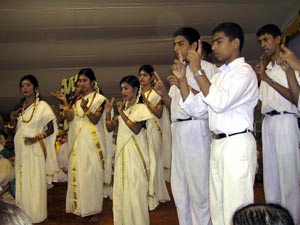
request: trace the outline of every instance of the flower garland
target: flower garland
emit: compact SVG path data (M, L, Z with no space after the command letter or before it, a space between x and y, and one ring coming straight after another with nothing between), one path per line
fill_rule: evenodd
M68 79L64 78L63 80L62 78L61 85L61 92L67 95L68 96L72 95L75 91L76 87L76 85L75 85L78 79L78 74L75 74L77 75L71 77Z

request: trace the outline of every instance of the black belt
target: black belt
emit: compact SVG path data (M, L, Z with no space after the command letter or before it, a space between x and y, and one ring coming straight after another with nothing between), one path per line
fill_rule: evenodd
M175 123L176 122L180 122L192 120L194 119L191 117L184 119L176 119Z
M232 136L239 134L248 133L248 132L252 132L251 130L247 129L246 130L239 132L230 134L220 133L218 134L212 133L212 138L215 139L220 139Z
M294 114L294 113L283 111L284 112L279 112L275 110L272 110L272 111L265 113L265 115L274 116L275 115L290 114Z

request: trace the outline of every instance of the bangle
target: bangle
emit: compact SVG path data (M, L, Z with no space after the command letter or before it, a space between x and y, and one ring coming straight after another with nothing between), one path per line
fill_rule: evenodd
M47 135L45 131L42 132L37 135L37 140L41 140L45 138L46 136L47 138Z
M14 129L15 126L10 124L9 122L7 125L7 128L12 129Z
M149 108L153 110L154 108L155 110L155 106L154 105L150 103L149 106Z
M70 106L69 105L65 105L64 107L63 105L63 111L70 110Z
M125 122L127 126L130 126L134 123L129 119L127 120L125 121L127 122Z

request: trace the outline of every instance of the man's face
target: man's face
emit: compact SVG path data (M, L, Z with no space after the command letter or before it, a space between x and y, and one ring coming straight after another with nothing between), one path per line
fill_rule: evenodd
M227 36L226 36L224 32L215 32L212 39L212 49L213 53L217 60L223 63L225 63L227 64L232 61L233 51L235 51L236 46L234 44L232 40L231 42Z
M280 41L281 40L280 36L279 36L275 38L270 34L267 34L267 33L258 37L258 41L260 46L262 50L264 55L268 57L272 57L276 52L279 47Z
M179 51L181 52L183 60L186 60L188 54L188 50L192 47L191 46L188 41L184 36L179 36L181 35L177 36L176 36L173 41L173 50L177 59L179 59Z

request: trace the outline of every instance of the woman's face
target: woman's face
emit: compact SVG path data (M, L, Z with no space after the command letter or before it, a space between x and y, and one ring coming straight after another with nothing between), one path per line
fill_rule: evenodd
M78 97L81 93L82 91L81 87L77 81L76 86L74 93L74 97Z
M30 97L35 95L35 89L33 84L28 80L23 80L21 83L20 88L22 93L24 97Z
M92 83L90 79L86 76L82 74L80 75L79 75L77 83L77 87L80 88L83 93L87 93L91 91L93 89L92 87Z
M133 100L135 100L136 96L137 88L133 88L132 86L125 82L124 82L120 84L121 93L123 101L129 101L129 102Z
M144 86L151 85L151 82L152 78L150 74L143 70L141 70L139 74L138 80L139 79L141 85Z

